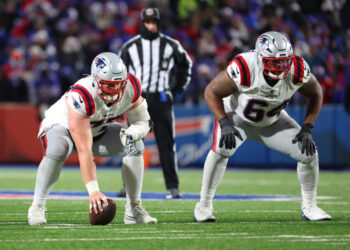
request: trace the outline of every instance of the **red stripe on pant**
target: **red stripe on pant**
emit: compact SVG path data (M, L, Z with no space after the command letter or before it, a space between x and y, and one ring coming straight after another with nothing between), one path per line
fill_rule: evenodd
M218 121L214 120L214 127L213 140L213 144L212 149L215 153L216 152L217 138L218 127L219 125Z
M47 138L46 134L40 138L41 140L42 148L44 157L45 155L46 157L47 142Z

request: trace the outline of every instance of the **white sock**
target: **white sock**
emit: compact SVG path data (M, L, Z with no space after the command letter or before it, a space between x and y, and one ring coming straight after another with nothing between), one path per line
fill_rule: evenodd
M123 158L122 168L122 172L123 180L125 185L127 196L127 205L131 205L131 207L135 207L135 206L140 204L141 198L142 184L143 180L144 166L143 156L142 155L140 156L127 156Z
M59 161L45 156L40 163L37 172L35 188L33 202L34 205L43 206L47 205L46 204L46 200L50 192L57 181L59 177L64 161Z
M316 159L311 162L307 164L298 162L297 167L298 178L300 182L301 186L302 203L302 207L316 206L316 202L317 188L319 172L318 156L316 156Z
M214 197L217 188L225 172L226 167L228 160L228 158L222 156L210 150L207 156L204 166L202 183L201 192L200 202L202 206L212 206L212 201Z

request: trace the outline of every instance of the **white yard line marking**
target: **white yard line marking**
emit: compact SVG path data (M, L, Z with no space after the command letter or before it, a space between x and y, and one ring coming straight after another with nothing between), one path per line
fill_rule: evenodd
M340 202L334 201L336 202L330 201L319 201L318 204L333 205L349 205L350 203L348 202L338 201Z
M234 211L234 213L290 213L301 212L298 210L236 210L238 211ZM350 213L350 211L348 210L327 210L327 212L332 213ZM222 212L226 212L224 211L219 211ZM229 211L232 212L232 210Z
M297 183L294 181L273 180L256 180L252 181L251 179L246 179L234 180L228 179L224 179L221 181L221 185L222 184L233 186L242 185L247 185L251 184L265 186L282 186L280 185L287 186L295 186Z
M190 211L178 210L176 211L152 211L152 213L159 214L157 213L161 214L176 213L185 213ZM190 212L193 212L191 209Z
M289 235L280 235L258 236L251 236L247 233L215 233L211 232L207 234L200 235L192 234L192 232L180 232L182 233L186 233L186 235L170 236L169 235L152 237L147 237L143 236L139 237L125 237L121 238L117 237L111 238L68 238L64 239L60 238L47 238L41 239L19 240L0 240L0 242L6 243L15 242L59 242L82 241L114 241L137 240L154 240L177 239L179 240L184 239L230 239L234 240L239 239L245 239L249 240L254 239L265 239L270 241L297 242L324 242L333 244L335 243L344 242L344 244L350 240L350 235ZM168 232L161 232L166 234Z
M234 211L234 213L298 213L301 211L297 210L236 210L238 211ZM47 214L54 215L84 215L88 213L88 211L74 212L52 212L48 211ZM191 212L192 214L192 210L186 211L182 210L178 210L176 211L152 211L153 214L162 214L183 213L187 213ZM0 217L3 216L16 216L27 215L27 214L26 210L25 212L1 213L0 212ZM337 213L343 213L347 214L350 213L350 211L348 210L327 210L327 212L336 214ZM221 211L217 213L232 213L232 210L219 210Z
M255 222L250 221L230 222L219 222L220 225L229 224L297 224L312 223L323 224L332 223L332 221L307 222L302 220L298 221L277 221L273 222L269 221L253 221ZM72 227L80 227L93 229L96 228L87 223L88 224L50 224L50 221L49 224L45 226L41 226L41 228L46 228L55 227L65 229L63 228ZM27 221L14 222L9 221L11 222L0 222L0 225L27 225ZM121 227L125 226L126 227L130 227L130 225L126 225L121 221L119 222L114 222L110 224L103 227L109 227L116 226ZM180 224L185 225L195 225L199 226L202 224L195 222L185 222ZM169 222L171 223L165 222L158 222L158 224L165 225L179 225L179 223ZM338 221L337 219L336 223L339 224L347 224L350 222L346 220L340 221ZM145 227L141 228L145 230ZM133 228L129 230L134 230ZM149 228L147 229L151 229L153 228ZM37 227L32 227L35 228Z
M300 212L297 210L236 210L238 211L234 211L234 213L291 213Z

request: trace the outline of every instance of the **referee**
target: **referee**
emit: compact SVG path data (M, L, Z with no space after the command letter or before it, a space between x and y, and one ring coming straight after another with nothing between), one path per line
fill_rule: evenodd
M142 96L147 100L149 112L154 125L154 131L159 152L166 187L168 191L167 198L182 198L178 188L179 184L177 173L178 168L176 154L174 123L173 101L176 95L184 91L190 82L191 76L192 62L188 55L179 42L160 32L160 14L158 8L148 8L141 11L141 25L139 34L132 38L124 44L120 52L120 56L127 67L129 72L137 76L141 80Z

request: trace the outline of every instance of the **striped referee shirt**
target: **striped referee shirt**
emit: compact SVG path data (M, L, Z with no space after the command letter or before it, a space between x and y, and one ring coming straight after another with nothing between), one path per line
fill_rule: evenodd
M165 91L175 88L180 92L186 89L190 81L191 77L192 62L187 53L178 41L164 34L160 33L156 39L150 40L142 38L140 34L132 38L124 44L120 52L120 56L124 62L129 72L135 75L140 79L142 91L146 93L153 93Z

